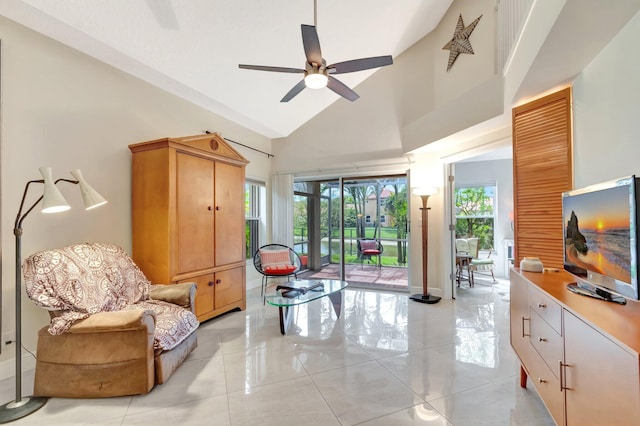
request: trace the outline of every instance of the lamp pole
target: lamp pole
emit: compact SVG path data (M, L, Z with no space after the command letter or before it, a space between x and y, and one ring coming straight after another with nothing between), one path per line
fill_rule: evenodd
M21 238L23 231L22 226L22 222L25 218L43 198L42 196L23 214L22 212L29 187L32 183L44 183L44 180L34 180L27 183L24 190L19 210L16 217L13 231L15 238L15 400L0 407L0 423L7 423L24 417L38 410L46 404L48 398L44 397L33 397L33 396L22 398L22 367L21 358L22 354L21 323L21 289L22 285L21 262Z
M415 294L410 296L410 299L419 302L429 304L434 304L440 301L441 297L429 295L428 290L428 211L430 209L427 205L428 199L430 194L419 194L422 200L421 214L422 224L422 252L423 256L422 260L423 290L422 294Z
M64 211L70 208L55 185L61 181L80 185L86 210L107 203L97 192L87 184L78 170L71 172L79 180L59 179L52 181L51 176L51 169L44 167L40 169L44 179L30 181L26 184L16 218L13 231L15 238L15 351L15 400L0 406L0 424L11 422L27 416L42 408L49 398L36 396L22 397L22 367L21 358L22 354L21 323L21 293L22 289L21 252L21 237L23 233L22 223L29 213L42 201L44 213L52 213ZM29 208L26 212L22 213L29 188L32 183L39 183L45 186L44 192Z

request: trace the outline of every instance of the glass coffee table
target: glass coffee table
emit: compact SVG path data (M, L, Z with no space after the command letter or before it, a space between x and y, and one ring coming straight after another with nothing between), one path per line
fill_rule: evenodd
M328 296L332 303L333 308L338 318L340 317L342 302L342 290L348 286L348 282L337 280L324 279L320 280L296 280L283 283L277 286L275 294L266 295L266 302L271 305L279 307L280 327L280 331L284 335L291 320L291 312L295 306L300 305Z

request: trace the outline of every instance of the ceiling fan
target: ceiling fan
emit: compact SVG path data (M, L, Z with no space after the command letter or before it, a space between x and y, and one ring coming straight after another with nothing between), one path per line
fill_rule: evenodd
M305 69L267 66L239 64L239 68L244 69L288 73L304 73L304 78L297 84L282 98L280 102L288 102L306 87L315 89L326 87L341 96L351 101L357 100L359 95L343 83L336 79L332 75L354 72L390 65L393 63L391 55L385 56L371 57L345 61L332 64L327 66L325 60L322 55L316 26L302 24L301 28L303 45L306 57ZM316 20L315 5L314 0L314 25Z

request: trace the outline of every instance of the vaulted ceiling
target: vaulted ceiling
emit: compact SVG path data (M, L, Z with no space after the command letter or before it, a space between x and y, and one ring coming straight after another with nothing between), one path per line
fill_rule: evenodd
M341 97L327 89L306 89L288 103L279 102L283 96L302 79L302 75L238 69L238 63L298 68L304 68L305 58L301 36L301 24L316 25L323 56L328 64L365 57L387 55L397 56L436 27L453 0L405 0L398 2L383 0L199 0L180 1L174 0L3 0L0 4L0 14L238 123L270 138L285 137ZM376 69L339 75L339 80L356 91L359 83L374 73Z

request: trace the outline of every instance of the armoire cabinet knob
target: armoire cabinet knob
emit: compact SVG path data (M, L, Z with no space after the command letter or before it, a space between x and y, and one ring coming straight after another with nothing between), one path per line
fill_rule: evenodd
M209 206L207 207L208 211L212 211L213 210L212 206Z
M216 206L215 210L216 208L216 211L220 211L221 209L221 207L220 206Z
M220 284L221 283L221 279L217 279L216 282L216 284Z
M208 282L209 287L210 286L214 286L214 282L213 281L209 281L211 282Z

